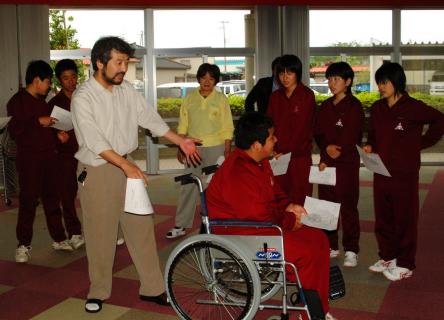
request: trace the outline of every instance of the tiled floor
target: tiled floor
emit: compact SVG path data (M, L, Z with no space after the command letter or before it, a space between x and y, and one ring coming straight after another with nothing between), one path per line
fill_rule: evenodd
M39 207L34 227L32 258L29 264L14 263L16 209L17 199L13 199L13 207L0 206L0 319L16 320L25 319L53 320L76 319L130 319L139 320L152 319L177 319L173 309L139 301L137 274L125 246L118 247L116 253L112 296L97 315L84 313L84 302L88 288L87 266L84 247L72 253L53 251L41 207ZM444 312L444 277L441 273L444 266L443 234L441 230L444 223L444 168L426 167L422 169L420 184L421 211L417 263L418 268L412 278L398 283L391 283L380 275L368 273L367 266L377 260L377 248L373 232L372 177L368 171L361 169L361 195L359 204L362 232L361 237L361 249L358 268L342 269L347 285L347 294L345 298L331 302L332 313L341 320L386 320L426 320L441 319ZM164 235L174 223L175 206L179 187L174 183L171 175L149 177L149 188L150 199L155 205L155 218L158 250L163 265L172 249L180 240L173 241L165 239ZM264 319L278 312L268 311L259 313L255 319ZM342 255L336 263L342 264ZM196 216L195 227L200 223ZM296 319L294 314L291 319Z

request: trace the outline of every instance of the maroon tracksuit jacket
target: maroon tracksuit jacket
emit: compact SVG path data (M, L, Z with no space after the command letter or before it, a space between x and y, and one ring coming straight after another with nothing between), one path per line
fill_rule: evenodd
M58 188L60 199L62 206L62 210L66 228L69 236L81 234L81 225L76 213L75 202L78 187L76 178L77 164L77 160L74 156L78 149L78 144L73 130L68 131L69 138L66 143L61 143L57 138L57 143L56 147L58 152L57 158L59 175L58 176ZM71 100L61 91L48 102L51 112L55 105L70 112L70 106ZM54 129L56 135L58 130Z
M272 222L281 226L284 232L284 247L286 260L296 265L304 289L318 290L325 312L328 312L329 264L329 250L327 237L318 229L304 226L297 230L292 231L295 221L295 214L284 211L290 201L275 180L268 160L264 160L259 163L254 160L244 151L236 148L224 162L215 174L206 192L208 212L211 219L232 219L252 221L265 221ZM259 234L266 231L237 228L231 228L228 233L237 234ZM295 277L290 269L289 279L295 282Z
M315 135L315 139L319 146L320 150L320 161L325 163L329 167L336 167L336 186L320 185L318 187L319 198L330 201L341 203L341 209L340 213L343 232L343 239L342 243L345 251L359 252L359 241L360 233L358 208L357 208L359 197L359 173L360 161L356 146L361 144L363 126L364 122L364 114L361 102L351 94L347 94L337 105L333 104L334 97L329 98L322 104L316 120ZM326 151L326 147L333 144L341 147L341 155L336 159L331 158ZM328 232L330 243L330 248L338 250L338 231Z
M20 189L18 219L16 232L19 245L30 246L33 234L33 226L38 198L41 198L49 231L53 240L58 242L67 239L61 221L61 211L59 207L59 201L56 191L56 151L55 146L56 142L51 128L41 126L38 117L50 115L49 107L43 99L36 98L25 90L15 94L8 102L7 107L8 116L12 117L8 126L9 131L17 146L17 155L16 162Z
M442 137L444 130L444 115L437 110L405 94L390 108L385 99L379 100L372 105L369 127L368 143L374 152L379 154L392 177L386 177L378 174L374 175L375 232L378 243L380 257L385 260L397 259L397 265L411 270L415 268L415 258L417 238L417 227L419 208L418 181L420 165L420 151L435 144ZM430 125L424 135L423 128L425 124Z
M301 83L299 83L290 98L287 98L284 87L276 91L271 95L267 114L274 120L275 133L277 140L275 147L276 152L281 153L292 153L291 160L286 174L275 178L293 203L303 204L306 196L311 196L312 192L312 186L308 181L310 167L312 163L311 156L313 134L314 118L314 114L316 105L313 91Z

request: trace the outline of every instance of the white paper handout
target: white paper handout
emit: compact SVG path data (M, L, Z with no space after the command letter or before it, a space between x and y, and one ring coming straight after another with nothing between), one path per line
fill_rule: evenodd
M125 200L125 204L124 211L135 214L142 215L146 215L154 213L143 179L137 179L127 178L127 182Z
M72 117L70 112L57 106L54 106L53 110L50 116L56 119L57 119L56 123L51 126L55 128L64 131L68 131L73 129Z
M336 168L334 167L327 167L322 171L320 171L318 166L311 166L310 171L309 178L309 182L312 183L328 185L335 186L336 184Z
M357 145L356 146L356 147L361 158L366 168L371 171L385 176L391 177L390 173L389 172L382 161L382 160L378 154L374 153L366 153L362 148Z
M11 118L10 116L8 117L0 117L0 130L1 130L7 125Z
M225 157L223 156L219 156L216 161L216 163L218 166L219 167L221 166L225 159ZM215 173L210 173L212 174L209 174L206 180L206 183L209 184L214 174Z
M273 159L269 161L274 175L275 176L286 174L291 157L291 152L281 156L277 159L273 158Z
M310 197L306 197L305 200L304 207L308 214L307 216L302 216L301 221L304 225L332 231L337 229L340 208L340 204L324 200L321 200Z

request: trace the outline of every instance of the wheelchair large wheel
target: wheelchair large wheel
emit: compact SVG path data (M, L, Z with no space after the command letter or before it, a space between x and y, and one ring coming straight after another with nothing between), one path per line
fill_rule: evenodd
M166 281L167 293L174 309L182 319L253 319L260 301L260 282L258 274L253 263L245 258L243 251L230 241L214 235L199 235L186 240L173 250L167 262L166 269Z

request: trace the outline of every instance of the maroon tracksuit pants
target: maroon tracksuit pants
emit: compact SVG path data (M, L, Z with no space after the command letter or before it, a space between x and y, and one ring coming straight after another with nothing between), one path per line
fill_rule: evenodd
M375 234L377 239L380 259L387 260L397 259L397 265L411 270L415 268L415 258L417 243L417 230L419 210L418 174L404 177L387 177L376 174L374 176L374 196L375 218Z
M358 206L359 196L359 165L346 164L337 166L336 167L336 186L319 185L318 188L319 199L335 202L341 204L340 214L340 218L338 222L338 228L340 223L342 226L342 242L344 251L351 251L355 253L359 253L359 248L360 230ZM326 231L329 238L331 249L338 250L338 230L333 231Z
M30 152L18 152L17 157L17 168L19 184L19 206L16 233L19 245L30 246L33 235L33 226L39 197L42 202L49 232L53 240L57 242L64 241L66 237L61 219L61 211L59 207L59 200L56 189L57 169L56 153L49 153L38 154Z
M69 238L73 235L81 235L81 224L78 218L75 206L75 202L77 194L78 187L76 174L77 170L77 161L72 154L65 154L61 153L58 157L58 166L59 170L58 177L58 190L61 203L64 222Z
M312 164L312 160L311 155L307 155L309 156L293 157L291 159L288 168L287 173L283 175L275 176L276 181L277 181L292 203L303 205L306 196L312 196L312 184L309 183L309 176L310 168Z

